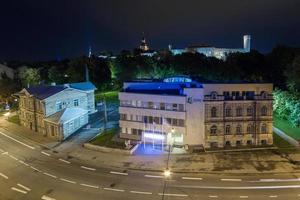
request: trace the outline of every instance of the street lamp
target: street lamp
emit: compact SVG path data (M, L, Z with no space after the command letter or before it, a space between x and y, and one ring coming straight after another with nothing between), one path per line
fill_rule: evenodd
M171 175L171 171L168 169L167 168L164 172L164 174L165 178L169 178Z

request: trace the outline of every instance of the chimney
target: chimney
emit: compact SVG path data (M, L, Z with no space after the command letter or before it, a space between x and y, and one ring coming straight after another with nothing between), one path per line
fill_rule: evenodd
M250 44L251 40L251 36L249 35L244 35L243 38L243 47L245 52L250 52L251 45Z

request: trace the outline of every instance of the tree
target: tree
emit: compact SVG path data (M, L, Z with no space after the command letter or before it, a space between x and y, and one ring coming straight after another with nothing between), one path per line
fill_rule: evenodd
M64 77L64 73L60 72L56 66L52 66L48 71L48 79L52 82L58 83L59 84L63 83L65 78Z
M287 81L286 82L288 87L291 91L300 92L300 54L296 56L291 64L288 65L284 73L287 79Z
M27 68L23 73L22 75L21 73L21 81L23 86L36 85L40 83L40 76L39 69L33 68Z

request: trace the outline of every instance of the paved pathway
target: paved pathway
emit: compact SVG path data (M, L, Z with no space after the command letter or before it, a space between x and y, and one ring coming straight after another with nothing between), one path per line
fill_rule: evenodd
M292 145L296 147L299 147L299 142L293 138L289 136L281 130L275 127L273 127L273 129L274 133L275 133L282 138Z

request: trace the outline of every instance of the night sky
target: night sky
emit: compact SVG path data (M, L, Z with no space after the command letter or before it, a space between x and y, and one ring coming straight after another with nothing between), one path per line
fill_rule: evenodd
M93 51L97 52L105 50L119 52L123 49L132 49L139 45L142 33L144 31L151 49L158 49L167 48L168 43L178 48L193 44L209 44L219 47L242 47L242 34L248 34L252 35L252 48L256 49L263 53L268 52L277 44L284 44L294 46L300 46L300 0L294 0L159 0L110 0L104 1L98 0L9 0L1 2L0 23L0 59L40 60L73 57L87 53L89 44L92 44Z

